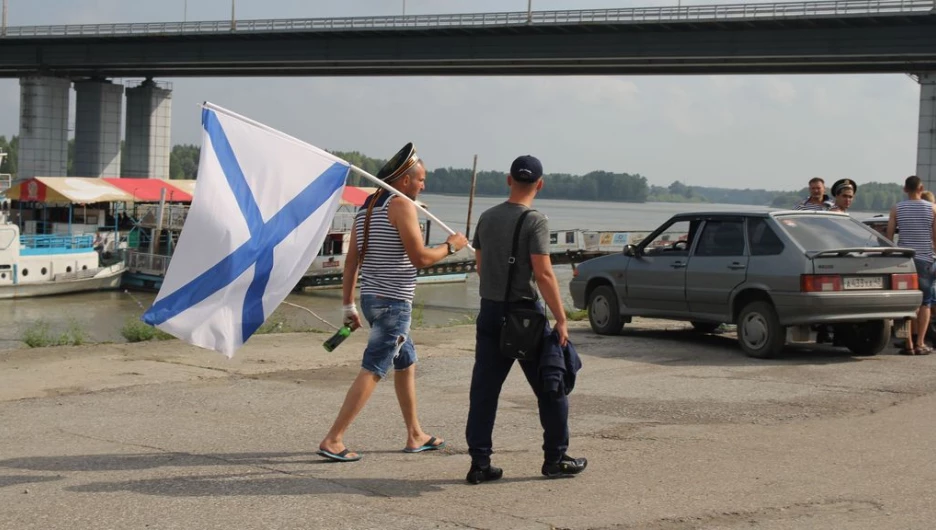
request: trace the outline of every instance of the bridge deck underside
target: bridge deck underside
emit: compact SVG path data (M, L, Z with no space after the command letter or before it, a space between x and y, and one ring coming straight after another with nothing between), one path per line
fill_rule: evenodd
M539 75L777 73L859 73L922 72L936 69L936 14L919 14L803 17L768 20L673 21L669 22L545 24L488 27L244 32L230 32L222 34L0 38L0 77L43 75L70 77L130 77L455 75Z

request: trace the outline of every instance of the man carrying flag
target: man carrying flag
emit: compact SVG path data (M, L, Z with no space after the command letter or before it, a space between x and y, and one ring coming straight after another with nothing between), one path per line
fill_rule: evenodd
M322 245L337 209L351 165L320 149L220 107L205 102L202 114L203 137L196 192L167 273L154 303L143 315L143 320L191 344L218 351L231 358L288 295L311 264Z
M448 236L445 246L429 247L424 246L414 202L396 196L384 190L379 190L367 199L356 216L343 274L343 310L345 322L351 324L353 329L361 326L361 320L354 301L354 294L359 270L361 282L361 310L372 329L363 356L361 370L349 389L334 424L319 445L318 454L331 460L344 462L360 460L361 454L348 450L343 441L344 434L370 397L379 382L393 366L395 390L407 430L407 439L403 451L409 453L441 449L445 443L442 439L426 434L418 422L415 389L415 348L409 335L417 270L431 265L458 251L469 243L461 232ZM424 187L426 171L412 144L408 143L380 169L376 177L414 201Z

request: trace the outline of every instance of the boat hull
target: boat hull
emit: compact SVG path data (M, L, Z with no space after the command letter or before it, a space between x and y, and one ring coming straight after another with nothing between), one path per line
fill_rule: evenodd
M92 291L111 290L119 288L121 283L121 278L126 269L123 265L117 265L100 270L93 276L85 278L77 277L73 279L55 280L51 281L0 286L0 299L15 299L57 295Z

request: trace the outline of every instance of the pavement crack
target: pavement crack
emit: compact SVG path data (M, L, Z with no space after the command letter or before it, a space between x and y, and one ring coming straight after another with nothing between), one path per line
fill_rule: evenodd
M195 364L183 362L183 361L168 359L145 358L143 359L136 359L152 362L176 365L201 369L220 372L231 375L236 373L236 372L222 368L215 367L211 367Z

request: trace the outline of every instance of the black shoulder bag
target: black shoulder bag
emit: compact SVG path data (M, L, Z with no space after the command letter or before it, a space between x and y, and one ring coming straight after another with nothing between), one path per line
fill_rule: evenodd
M530 360L538 358L547 320L545 315L534 308L512 308L509 300L516 261L516 257L521 229L526 216L533 210L527 210L521 214L517 222L514 233L512 247L509 259L508 277L505 295L505 310L500 339L500 349L502 354L508 357L520 360Z

